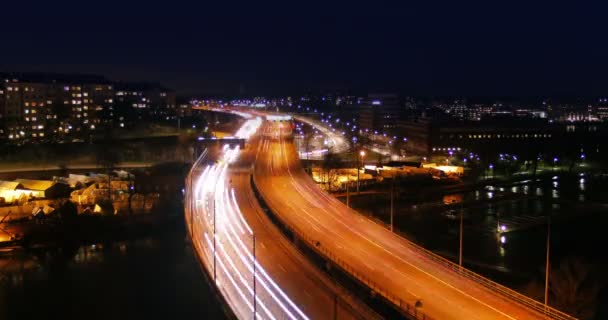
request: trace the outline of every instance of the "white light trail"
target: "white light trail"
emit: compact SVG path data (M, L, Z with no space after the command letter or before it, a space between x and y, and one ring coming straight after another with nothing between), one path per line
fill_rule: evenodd
M221 270L228 278L228 282L221 282L216 278L216 284L224 294L228 295L227 299L238 314L243 314L243 308L239 309L239 304L245 301L246 310L253 312L254 307L252 302L254 293L244 274L253 276L254 264L256 272L256 282L260 284L262 290L256 293L255 300L267 318L272 319L287 317L292 320L309 319L274 281L254 257L252 250L244 241L252 240L255 235L252 229L245 219L238 205L234 189L227 184L226 180L229 164L236 160L240 151L240 147L231 148L225 144L216 165L206 166L195 180L192 201L195 201L195 220L190 223L196 223L203 227L202 234L207 243L208 250L204 250L208 269L214 268L211 264L214 258ZM242 139L247 139L256 132L262 123L262 119L250 117L238 131L235 136ZM213 246L213 225L215 225L215 245L218 250L214 253ZM201 241L196 241L202 250L206 245L201 245ZM231 295L231 290L236 290L237 296ZM273 314L272 310L278 311L279 315ZM195 233L193 237L198 238Z

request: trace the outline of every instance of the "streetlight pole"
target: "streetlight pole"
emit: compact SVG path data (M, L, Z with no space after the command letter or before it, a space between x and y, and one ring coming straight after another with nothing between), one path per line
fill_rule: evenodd
M357 193L359 193L360 185L360 163L362 166L362 160L365 155L365 151L363 150L362 149L359 153L359 155L357 158L358 162L357 160Z
M394 191L395 185L396 173L393 173L392 183L391 184L390 203L390 231L393 232L394 212Z
M252 240L253 238L253 319L255 320L257 317L257 304L256 297L257 299L256 288L256 237L254 233Z
M550 262L550 245L551 223L551 217L549 216L547 227L546 251L546 258L545 279L544 301L545 307L546 309L548 306L548 294L549 284Z
M213 264L214 282L217 282L216 265L216 202L215 197L214 195L213 206Z
M346 190L346 204L350 209L350 195L349 190L350 176L347 177Z
M460 234L459 245L459 265L462 269L463 253L463 216L464 210L461 210L460 215L460 229L459 236Z
M194 237L194 229L193 231L194 225L194 220L193 216L194 216L195 203L196 199L193 195L192 180L192 173L191 171L188 181L189 179L189 190L187 194L188 198L189 205L190 211L190 231L191 237Z

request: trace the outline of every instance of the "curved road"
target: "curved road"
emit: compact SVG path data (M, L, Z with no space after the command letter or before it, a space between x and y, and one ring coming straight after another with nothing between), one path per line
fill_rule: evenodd
M234 314L240 319L253 319L254 309L258 319L374 319L379 318L364 305L332 282L293 247L265 215L253 193L250 183L251 168L256 154L257 146L255 138L244 151L225 147L220 151L218 160L212 163L202 158L195 163L187 181L188 189L186 196L186 218L194 247L200 260ZM250 119L236 135L247 139L256 126Z
M509 299L468 278L461 276L450 267L431 259L413 244L355 212L317 187L301 168L297 154L291 141L285 139L291 129L284 123L267 123L263 126L264 136L257 159L254 176L256 184L268 205L281 219L300 232L309 236L321 248L330 253L333 260L344 262L349 272L376 289L378 293L389 298L396 304L413 307L418 300L422 305L416 310L433 319L546 319L544 315L515 301ZM568 315L558 314L564 319Z

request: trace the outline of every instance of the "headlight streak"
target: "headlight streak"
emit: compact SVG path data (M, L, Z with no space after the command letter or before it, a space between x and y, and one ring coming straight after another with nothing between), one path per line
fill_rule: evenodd
M255 234L245 219L238 205L234 188L227 183L228 165L236 161L241 147L231 148L226 144L221 151L221 155L215 165L207 165L194 180L193 195L191 201L194 201L193 212L199 231L193 234L194 240L204 253L207 268L211 269L214 258L223 275L227 277L229 281L220 281L220 277L216 277L216 284L227 300L238 316L242 316L246 310L253 313L254 309L253 303L254 293L252 285L254 266L255 265L255 280L263 290L259 290L255 295L255 301L261 307L256 311L259 319L261 314L266 318L273 319L286 317L293 320L304 319L309 319L295 304L272 279L254 257L249 241L253 241ZM261 118L250 119L238 130L236 137L243 139L247 139L254 134L262 123ZM243 302L245 309L237 307ZM215 241L216 252L212 249ZM195 234L203 235L204 240ZM214 234L213 225L216 229Z

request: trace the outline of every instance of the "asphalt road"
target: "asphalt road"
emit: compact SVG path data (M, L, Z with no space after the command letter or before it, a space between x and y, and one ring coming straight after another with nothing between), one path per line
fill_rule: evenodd
M234 191L239 209L256 236L256 256L259 262L273 279L282 289L301 309L311 319L372 319L377 316L342 288L337 286L322 273L295 248L273 224L263 211L254 194L250 183L251 167L254 162L259 139L255 138L248 145L246 149L240 152L237 162L231 165L228 174L229 184Z
M237 149L224 148L218 161L213 164L195 162L188 185L186 197L186 217L195 249L199 257L224 298L239 319L253 319L254 308L258 319L374 319L374 315L369 309L333 283L293 247L265 215L254 196L250 183L251 166L256 157L257 145L254 139L242 153Z
M269 207L291 226L312 238L317 245L348 265L350 272L366 282L372 281L380 294L394 295L403 304L413 305L419 300L422 304L417 310L434 319L546 319L543 315L519 303L509 300L472 280L461 276L449 268L423 255L415 246L381 226L360 215L317 187L302 169L293 145L286 137L291 129L286 123L266 123L262 129L264 134L257 157L254 176L256 184Z

